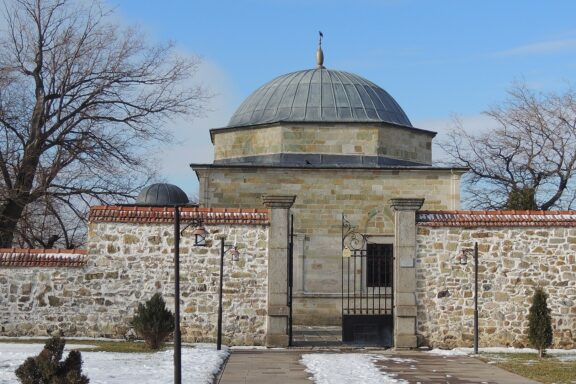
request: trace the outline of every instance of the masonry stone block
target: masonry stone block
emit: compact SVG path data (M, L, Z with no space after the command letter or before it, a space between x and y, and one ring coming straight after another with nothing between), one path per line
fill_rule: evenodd
M395 309L397 317L414 317L414 319L417 315L417 306L415 305L397 305Z
M398 245L394 247L395 255L395 259L396 257L399 269L406 268L411 268L415 267L415 261L414 246L402 245Z
M266 345L270 347L283 347L287 346L287 326L288 322L287 299L287 293L288 273L287 269L288 243L288 238L289 210L295 200L296 196L278 195L263 195L262 200L266 207L270 209L270 228L268 258L268 316L266 332ZM284 342L286 339L286 344L273 344L276 342Z
M418 346L417 345L417 336L415 335L405 334L401 334L396 336L395 341L395 347L393 347L397 350L408 350L413 349Z
M265 342L266 346L270 347L279 346L288 346L289 342L289 336L286 334L267 334L265 337Z
M416 248L416 222L415 218L416 210L420 209L425 199L393 198L389 203L394 212L395 228L395 238L394 288L395 307L398 309L394 312L394 347L399 348L417 348L416 325L416 272L415 268Z
M402 294L406 292L411 293L416 292L416 277L414 268L404 268L401 266L397 271L397 275L396 282L398 286L397 291Z
M402 305L407 306L416 305L416 296L414 292L397 292L395 296L395 301L396 305Z
M416 316L399 316L396 320L396 324L397 328L396 330L398 335L407 335L416 336Z

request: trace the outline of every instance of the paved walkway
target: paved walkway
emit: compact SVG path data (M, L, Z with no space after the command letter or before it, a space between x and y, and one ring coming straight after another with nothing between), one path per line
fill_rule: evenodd
M267 383L280 384L284 384L311 383L305 370L305 366L298 364L303 351L283 350L284 351L275 350L259 350L243 351L233 351L228 360L220 379L219 384L235 384L239 383L246 384L263 384Z
M379 361L376 363L383 371L396 374L397 378L406 380L410 383L432 384L437 383L466 384L474 383L493 384L529 384L536 383L470 357L465 356L451 357L436 356L420 352L404 352L368 350L354 350L354 353L369 353L379 354L386 358L398 357L402 359L396 362L392 359ZM310 384L311 382L304 366L299 364L301 355L309 353L341 353L337 351L321 351L317 349L289 349L285 350L234 350L231 355L218 382L220 384L261 384L265 383L280 384ZM414 362L405 362L409 358Z

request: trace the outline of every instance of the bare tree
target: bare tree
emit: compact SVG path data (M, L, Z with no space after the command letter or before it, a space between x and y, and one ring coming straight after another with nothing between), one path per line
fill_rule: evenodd
M7 29L0 40L0 247L11 246L15 235L19 236L19 224L28 206L34 202L48 211L64 207L81 216L86 210L76 204L120 202L136 193L152 173L149 160L149 146L169 137L160 124L175 115L199 115L207 98L203 88L188 85L199 63L195 58L178 57L171 44L149 45L136 29L123 29L110 21L110 13L97 0L87 3L68 0L4 0ZM48 241L53 234L31 245ZM54 221L64 217L52 214ZM33 224L34 220L28 220L26 225ZM27 237L23 229L21 238Z
M534 208L545 210L571 207L575 195L573 189L569 188L574 182L574 175L576 160L576 91L570 87L564 93L535 93L522 84L516 84L510 90L508 100L484 113L494 120L494 128L475 133L466 131L460 122L456 121L455 127L446 140L440 144L450 157L449 165L471 168L464 180L466 203L470 208L497 209L525 209Z
M59 203L59 201L53 201L51 196L47 195L27 205L17 226L17 232L12 245L22 248L34 248L38 247L47 248L53 248L57 247L71 249L83 246L85 242L85 237L87 230L85 219L88 213L88 206L79 202L71 203L70 205ZM76 211L71 211L70 207L73 207Z

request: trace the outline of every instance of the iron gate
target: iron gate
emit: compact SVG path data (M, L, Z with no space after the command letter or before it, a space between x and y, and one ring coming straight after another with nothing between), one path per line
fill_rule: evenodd
M375 346L389 347L393 346L393 244L377 244L371 243L342 215L342 341L346 343Z

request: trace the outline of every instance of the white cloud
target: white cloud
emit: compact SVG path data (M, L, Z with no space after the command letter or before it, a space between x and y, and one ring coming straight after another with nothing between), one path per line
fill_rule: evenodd
M534 55L547 54L567 51L576 50L576 39L561 39L559 40L553 40L528 44L497 52L494 53L495 56L506 56L529 55Z
M204 116L193 118L188 117L176 118L165 123L164 127L173 137L172 143L159 146L150 156L157 161L156 165L161 180L179 186L189 195L198 196L198 181L196 175L190 167L189 163L211 163L213 159L213 148L210 138L209 129L224 127L236 108L236 92L228 75L218 64L205 57L201 57L198 69L191 81L191 85L199 85L207 89L210 94L214 95L207 104ZM112 20L121 25L128 26L136 25L145 35L152 44L160 42L157 26L142 23L128 14L123 13L116 0L105 0L105 2L117 11L112 14ZM190 47L183 47L177 43L177 53L183 56L198 56L190 51Z
M165 128L171 132L174 139L173 143L160 148L157 156L159 160L158 168L160 176L168 182L178 185L189 195L197 195L198 185L196 176L189 166L190 163L211 163L213 159L213 146L211 142L209 129L224 127L233 113L236 107L233 103L234 90L232 84L227 75L218 65L207 60L203 60L194 78L194 82L207 88L214 97L208 103L205 116L192 119L188 118L176 119L168 124Z
M471 133L477 133L485 131L494 126L494 121L484 114L477 114L479 115L461 116L448 116L444 118L424 119L414 122L414 126L419 128L437 132L437 135L433 142L433 162L441 161L446 159L446 154L440 147L438 143L446 139L448 134L455 126L455 119L459 120L465 130Z

